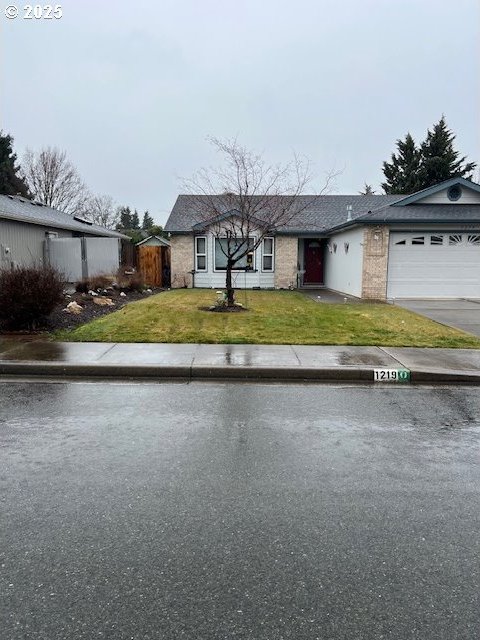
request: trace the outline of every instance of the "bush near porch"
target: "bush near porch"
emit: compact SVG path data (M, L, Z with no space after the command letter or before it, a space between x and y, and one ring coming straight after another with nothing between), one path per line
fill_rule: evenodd
M215 303L216 293L212 290L181 289L165 292L128 305L119 311L79 327L72 331L57 333L58 339L74 341L119 342L213 343L357 345L480 348L480 339L457 330L443 326L399 307L385 304L319 304L299 292L281 291L236 291L237 301L249 307L249 313L214 313L198 309Z

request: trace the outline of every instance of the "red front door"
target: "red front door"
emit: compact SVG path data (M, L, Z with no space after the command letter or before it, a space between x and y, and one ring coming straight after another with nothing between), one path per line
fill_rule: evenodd
M304 278L303 280L304 284L323 284L323 273L322 246L319 240L311 239L313 240L305 240L304 250L305 254L304 256L305 270Z

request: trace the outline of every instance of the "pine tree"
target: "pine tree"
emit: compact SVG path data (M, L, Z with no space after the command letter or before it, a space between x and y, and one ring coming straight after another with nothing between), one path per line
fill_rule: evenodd
M381 185L386 194L411 194L421 189L420 182L421 151L417 148L414 140L410 133L407 133L404 140L397 139L397 143L398 154L392 153L391 157L392 163L383 162L383 171L386 181Z
M364 190L359 192L360 195L374 195L375 193L373 187L365 182L364 185Z
M154 225L154 221L147 209L144 213L142 223L142 228L143 230L147 230L151 229Z
M140 222L138 213L136 209L135 209L133 214L131 218L131 229L139 230L140 228Z
M433 127L432 130L428 130L426 139L417 147L411 135L407 134L404 140L397 140L398 153L391 156L392 162L383 162L383 171L386 181L381 185L386 194L410 194L430 187L454 177L463 177L471 180L477 164L473 162L465 163L466 157L460 157L459 152L454 149L453 144L455 137L452 131L448 129L444 115Z
M445 116L442 116L438 123L433 126L432 130L428 130L426 139L421 146L421 165L419 174L420 180L420 189L424 189L454 177L463 177L472 180L473 172L476 166L474 162L465 163L466 157L459 157L460 153L454 149L453 144L456 136L448 128L446 123Z
M16 165L17 157L13 150L13 137L0 131L0 194L7 195L20 195L26 198L30 198L29 190L22 177L18 175L19 167Z
M118 207L119 222L117 226L120 229L126 230L132 228L132 215L131 210L127 205Z

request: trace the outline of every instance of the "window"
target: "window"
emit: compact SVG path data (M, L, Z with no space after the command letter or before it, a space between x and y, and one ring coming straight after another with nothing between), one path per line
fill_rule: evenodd
M418 237L413 237L411 241L411 244L414 245L424 245L425 241L424 237L422 236Z
M430 238L430 245L435 246L443 245L443 236L441 235L431 235Z
M274 258L273 254L274 250L274 239L271 237L267 237L263 239L262 260L262 271L266 272L270 272L274 270Z
M467 238L467 243L471 245L480 245L480 235L478 234L469 234Z
M199 236L195 238L195 271L207 271L207 238L204 236Z
M395 245L406 245L406 239L401 239L403 240L400 240L396 242L395 241Z
M460 234L453 234L449 236L449 245L452 246L457 245L462 243L462 235Z
M215 238L215 270L226 270L227 264L228 242L226 238ZM241 259L235 262L233 269L236 270L242 270L246 268L247 264L247 257L245 254ZM240 238L230 240L230 253L234 253L235 249L240 247L242 244L242 239ZM248 248L253 251L255 240L253 237L248 237ZM243 243L243 245L240 249L240 253L244 252L246 247L246 243ZM255 264L253 264L251 268L255 269Z

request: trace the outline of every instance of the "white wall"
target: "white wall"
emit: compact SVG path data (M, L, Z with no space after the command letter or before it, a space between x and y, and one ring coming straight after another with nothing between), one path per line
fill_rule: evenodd
M324 261L324 278L325 286L331 289L361 298L362 284L363 250L363 229L353 229L332 236L328 239L328 243L333 250L326 249ZM336 244L336 252L333 251L334 244ZM345 247L345 243L348 243L348 251Z
M454 201L449 200L447 193L447 188L423 199L418 201L419 204L447 204L451 205L474 204L480 204L480 194L477 192L462 185L461 187L462 191L462 195L458 200Z

